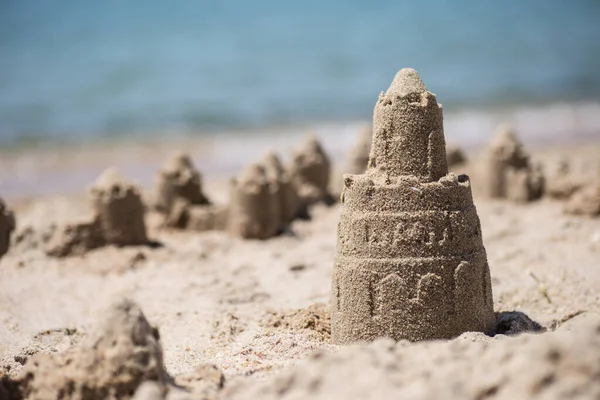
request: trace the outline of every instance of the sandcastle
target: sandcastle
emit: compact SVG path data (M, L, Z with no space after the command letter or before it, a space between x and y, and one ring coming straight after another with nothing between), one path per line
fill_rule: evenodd
M483 244L479 219L473 203L470 180L467 176L448 174L444 139L442 107L437 103L435 95L427 91L417 72L411 69L404 69L398 72L386 93L381 93L374 110L373 144L367 172L361 175L345 174L332 287L331 310L333 342L340 344L386 337L396 340L407 339L412 341L455 337L466 331L493 333L495 327L490 274Z
M529 154L525 151L522 144L518 139L514 131L508 126L500 126L485 153L483 167L485 175L480 183L485 195L492 198L505 198L519 202L526 202L538 199L543 195L544 187L544 178L539 165L533 165L530 160Z
M6 206L4 200L0 198L0 257L7 253L10 245L10 241L12 233L15 228L15 220L14 215Z
M348 153L345 170L346 173L356 174L360 174L364 173L367 167L372 143L372 126L365 126L359 130L355 143Z
M135 186L124 179L116 169L110 168L102 173L90 190L92 207L94 215L92 219L79 221L65 225L55 233L46 250L47 254L60 257L75 254L82 254L89 250L107 245L125 246L134 245L144 245L149 243L146 232L146 227L144 217L144 206L139 191Z
M279 199L280 221L281 225L285 226L295 219L299 212L299 199L289 173L284 167L277 155L273 152L269 152L262 158L261 162L264 167L268 179L276 185L276 192Z
M156 208L160 211L169 214L176 199L183 199L193 205L206 205L211 203L204 194L202 188L202 176L194 166L188 154L182 153L176 153L170 157L160 170L158 175Z
M227 230L230 235L245 238L265 239L275 236L278 232L281 224L280 219L280 202L275 186L267 177L265 167L258 163L248 165L237 178L233 178L230 183L230 200Z
M300 198L302 208L319 202L332 203L332 198L329 192L330 171L331 169L329 159L318 140L314 135L309 135L302 143L292 154L292 161L290 169L295 188Z

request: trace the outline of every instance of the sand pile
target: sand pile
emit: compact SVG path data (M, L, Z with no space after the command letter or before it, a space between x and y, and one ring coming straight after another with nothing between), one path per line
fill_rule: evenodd
M285 169L278 156L274 152L269 152L261 159L261 164L264 166L267 177L275 187L275 191L279 200L280 222L282 229L291 222L299 215L300 209L300 200L293 184L291 174Z
M271 378L266 382L247 386L243 385L226 390L226 398L239 399L371 399L394 398L429 399L451 398L470 399L504 399L527 398L553 399L576 398L600 398L600 317L573 321L571 331L563 329L543 335L525 334L515 338L500 336L493 339L477 333L467 333L450 342L436 341L411 345L405 341L396 343L385 338L368 345L351 346L334 353L318 352L293 369Z
M469 178L447 173L446 157L442 110L434 94L428 92L416 71L404 68L397 74L387 92L380 95L374 111L373 146L367 172L361 175L345 175L331 298L332 340L337 344L388 337L398 340L418 340L456 337L464 331L494 332L495 327L490 276L477 213L473 203Z
M7 253L10 245L10 241L12 233L16 229L16 224L14 215L7 207L3 199L0 198L0 258Z
M344 172L354 174L361 174L365 172L368 164L372 141L372 126L366 126L358 131L356 142L349 152L346 159Z
M281 221L280 201L276 183L272 182L268 177L265 167L257 162L246 167L239 176L230 180L230 203L227 230L230 235L244 238L267 239L274 236L279 232Z
M64 353L34 355L27 363L19 375L10 386L11 399L23 398L32 399L107 399L126 399L131 397L142 381L151 380L165 383L167 376L163 368L162 353L157 329L151 327L140 309L132 301L124 300L111 306L104 315L100 324L81 347L71 349Z
M502 126L498 130L484 154L483 169L485 174L480 181L479 185L486 196L492 198L504 198L519 202L527 202L539 199L543 195L545 181L539 165L533 165L528 154L512 129L507 126Z
M301 204L301 208L305 208L313 204L321 202L328 204L333 202L331 194L329 192L329 185L331 170L330 162L328 157L318 140L314 135L309 135L293 153L290 169L294 185L299 196Z
M91 188L91 200L94 216L89 220L79 221L67 224L55 230L49 241L46 251L48 255L63 257L68 255L83 254L92 249L108 245L124 246L148 244L144 214L144 206L138 189L132 184L126 181L115 169L110 168L103 172Z

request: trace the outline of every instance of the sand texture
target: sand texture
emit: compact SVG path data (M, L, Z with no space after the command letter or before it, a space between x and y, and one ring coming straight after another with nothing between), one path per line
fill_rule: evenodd
M490 339L481 334L465 334L454 340L420 344L386 344L379 354L377 345L347 347L332 345L328 306L341 205L313 207L311 221L294 220L291 227L294 234L275 237L267 241L243 240L224 233L162 230L159 215L150 211L146 216L148 236L161 243L162 247L107 245L81 255L55 259L44 254L44 239L53 228L92 214L91 205L85 196L60 196L12 205L19 222L9 251L0 261L0 369L15 378L34 355L42 353L62 354L83 346L94 333L107 303L124 296L134 299L152 325L158 328L166 372L174 378L187 376L202 393L188 398L255 398L256 391L275 398L305 398L308 391L315 390L314 397L345 399L349 393L404 393L409 398L482 398L480 394L488 390L487 398L559 398L563 385L570 385L584 398L594 398L586 379L597 376L592 364L567 364L582 352L598 360L600 351L578 335L587 335L570 323L600 313L600 219L564 214L564 202L547 199L525 205L476 197L475 201L489 263L495 311L521 311L546 328L548 332L515 338L499 335ZM600 165L599 146L582 148L546 150L533 156L550 164L566 156L575 172L584 167L589 172ZM556 366L549 360L519 356L529 345L538 351L551 351L557 342L548 338L557 327L567 335L575 335ZM328 355L322 365L335 364L331 371L320 364L309 376L306 367L294 367L317 350ZM365 374L365 359L373 351L378 352L368 362L385 369L384 356L399 364L396 370L380 369L378 375ZM215 365L226 378L193 379L188 376L206 365ZM208 181L209 195L227 198L226 183ZM298 374L304 377L280 392L274 392L279 373L284 381ZM160 396L188 394L147 383L146 390L158 389ZM528 394L541 378L543 365L549 376L536 394ZM346 383L332 387L336 376L342 376ZM482 386L472 386L472 376L478 376ZM309 378L316 374L323 384L315 383ZM524 363L520 368L511 363L520 360Z

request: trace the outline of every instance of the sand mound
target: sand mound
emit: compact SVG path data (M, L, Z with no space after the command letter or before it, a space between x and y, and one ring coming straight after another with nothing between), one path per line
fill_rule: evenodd
M12 232L14 231L16 226L14 214L7 208L5 202L0 197L0 257L7 253L10 245L10 240Z
M387 92L380 95L374 113L373 146L367 172L361 175L345 174L331 297L332 342L340 344L389 337L396 340L407 339L412 341L455 337L466 331L494 332L495 320L493 309L490 274L478 216L473 202L469 177L449 174L447 169L442 110L434 94L428 91L416 72L410 68L399 71Z
M502 336L491 339L481 334L467 333L450 342L434 341L415 345L383 339L370 344L344 348L335 353L318 352L292 370L271 378L265 383L242 385L226 390L226 398L239 399L259 398L264 399L372 399L391 398L436 399L442 398L485 399L541 398L546 399L581 398L598 398L600 394L600 318L594 318L571 323L571 331L563 330L542 335L528 334L513 338Z
M126 399L131 397L141 382L148 380L163 382L167 377L163 367L162 354L157 330L152 328L137 305L128 300L123 300L114 304L106 311L100 324L81 347L74 348L65 353L33 355L14 382L18 390L12 389L11 398L44 399L56 398L69 399Z
M566 204L564 209L567 214L582 215L593 217L600 215L600 182L596 182L588 185L574 193Z

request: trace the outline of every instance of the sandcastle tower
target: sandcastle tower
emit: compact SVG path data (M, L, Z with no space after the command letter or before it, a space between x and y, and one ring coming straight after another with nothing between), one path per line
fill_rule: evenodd
M493 332L495 325L490 276L477 213L473 203L469 177L447 174L442 108L437 102L435 95L427 91L417 72L411 69L404 69L398 72L386 93L381 93L374 110L373 143L367 172L361 175L345 174L341 216L338 228L338 243L332 282L331 312L333 341L340 344L389 337L396 340L407 339L412 341L454 337L466 331Z
M483 169L485 173L484 179L480 182L486 196L493 198L506 198L514 201L525 202L535 200L542 196L544 187L544 178L540 167L532 164L528 154L510 126L502 125L497 131L485 152L484 157Z
M330 178L331 168L329 159L318 140L314 135L309 135L293 153L290 170L292 178L303 207L322 201L327 202L331 202L331 196L328 191Z
M364 127L359 130L356 140L356 142L350 150L347 157L345 172L353 174L361 174L365 172L368 164L372 141L372 128L370 125Z
M15 228L15 220L14 215L6 206L3 200L0 197L0 257L7 253L10 245L10 241L11 235Z
M255 163L246 167L238 178L233 178L230 183L230 203L228 217L227 230L231 235L244 238L267 239L274 236L278 233L280 225L280 213L279 200L274 186L267 177L265 169L262 165Z
M185 199L189 204L198 205L206 205L210 203L202 190L202 176L194 166L188 154L182 153L176 153L171 156L163 166L158 175L157 194L157 208L161 211L167 214L171 211L173 204L176 199Z
M107 244L113 244L119 246L148 244L144 216L144 208L140 194L136 187L125 180L116 169L110 168L102 173L91 189L92 203L95 215L95 220L103 238Z
M299 212L299 199L292 182L291 175L285 169L278 156L273 152L269 152L262 158L261 162L264 167L267 178L276 185L276 190L279 200L280 220L283 227L293 221Z

